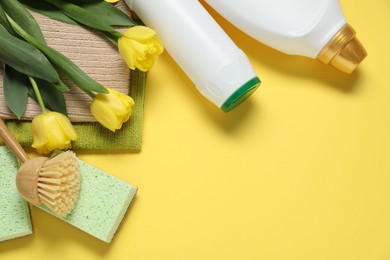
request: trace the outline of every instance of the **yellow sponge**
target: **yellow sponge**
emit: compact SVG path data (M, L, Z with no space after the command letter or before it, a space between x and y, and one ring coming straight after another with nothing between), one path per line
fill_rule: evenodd
M28 235L33 233L30 217L28 204L20 195L17 190L15 181L17 172L17 164L14 155L5 146L1 146L0 149L0 241L3 241L23 236Z

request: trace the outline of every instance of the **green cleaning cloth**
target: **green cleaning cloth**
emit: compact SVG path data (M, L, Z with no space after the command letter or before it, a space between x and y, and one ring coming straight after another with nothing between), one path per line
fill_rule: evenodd
M142 129L143 119L144 101L146 86L147 73L136 70L130 70L130 74L129 95L133 98L135 102L131 116L128 122L123 125L121 129L116 131L115 133L105 128L96 122L78 122L73 124L78 135L78 139L73 143L72 147L73 149L96 150L104 149L109 150L121 150L140 151L142 140ZM32 142L31 121L26 121L8 120L5 122L22 146L31 146Z

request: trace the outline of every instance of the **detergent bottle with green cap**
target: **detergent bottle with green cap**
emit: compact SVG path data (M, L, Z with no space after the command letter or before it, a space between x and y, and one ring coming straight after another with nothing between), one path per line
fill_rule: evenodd
M367 54L364 48L357 38L354 29L347 23L342 11L338 0L247 0L205 0L209 5L239 29L261 42L271 47L287 54L306 56L320 61L325 64L329 64L344 72L349 73L353 72L366 56Z
M226 112L231 110L248 98L260 85L260 81L244 52L240 50L224 31L220 27L202 5L196 0L125 0L126 4L134 11L144 24L154 29L163 43L165 48L181 68L194 83L198 89L207 99Z

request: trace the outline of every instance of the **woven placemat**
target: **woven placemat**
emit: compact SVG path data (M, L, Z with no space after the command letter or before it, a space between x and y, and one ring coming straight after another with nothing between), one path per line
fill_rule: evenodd
M63 80L70 88L69 92L64 93L69 117L78 134L78 140L73 143L73 149L120 149L139 150L141 146L142 136L143 111L147 73L136 70L130 71L120 55L116 47L99 33L84 27L62 23L38 14L32 13L42 30L48 45L62 53L70 59L92 78L106 87L112 88L122 93L129 94L135 101L131 118L122 128L114 133L101 126L93 117L90 112L91 98L65 78ZM18 121L6 105L2 86L3 76L1 70L0 75L0 117L6 120L7 124L20 143L24 146L30 146L32 142L31 127L31 120L40 113L40 108L34 100L30 99L21 121ZM124 3L119 2L117 7L130 14L129 10Z

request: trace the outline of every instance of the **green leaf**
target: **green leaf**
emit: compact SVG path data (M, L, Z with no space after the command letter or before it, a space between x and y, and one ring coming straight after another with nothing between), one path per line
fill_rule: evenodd
M14 35L16 35L16 34L13 29L8 20L5 12L1 4L0 5L0 24L1 24L6 28L8 32Z
M133 26L137 24L132 18L112 4L108 3L104 1L78 1L68 1L76 5L78 5L90 12L98 16L108 24L114 26ZM22 3L29 8L29 9L46 16L52 19L62 22L75 25L79 25L80 24L65 14L52 4L42 1L18 0Z
M1 0L1 4L6 14L10 17L17 23L28 33L41 42L45 42L45 40L40 28L38 24L31 14L28 11L19 1L13 0Z
M26 32L17 24L12 19L8 19L16 32L20 35L27 41L33 45L41 51L49 59L52 64L68 78L80 88L84 90L97 92L108 93L108 90L100 84L91 78L85 73L75 64L65 56L59 52L44 44L38 41Z
M27 76L19 72L11 67L6 65L5 67L4 74L3 86L4 90L4 95L8 108L14 113L16 117L20 120L22 116L26 109L28 100L28 90L30 83Z
M79 23L92 28L102 31L108 32L119 37L122 35L118 32L111 26L99 17L99 15L93 13L79 6L72 3L67 2L60 0L43 0L54 5L65 14L71 18Z
M113 5L115 4L105 2L104 0L63 0L63 1L72 3L76 5L80 6L92 13L98 16L107 23L113 26L133 26L137 23L129 16L124 12Z
M64 23L76 25L80 25L78 23L69 17L59 10L58 9L58 8L51 4L47 3L43 1L20 0L19 0L22 3L28 8L33 11L41 14L50 18Z
M67 85L65 84L60 80L59 82L53 83L51 84L58 90L64 92L69 91L69 89Z
M66 2L70 2L76 4L83 4L81 5L85 4L94 3L105 1L103 0L63 0Z
M36 78L40 78L50 82L59 82L59 76L45 56L35 47L28 43L12 35L5 29L3 25L0 25L0 61L11 66L12 67L22 73Z
M118 44L118 38L109 33L105 32L101 32L106 38L109 41L114 45L117 46Z
M109 92L103 86L91 78L84 72L75 64L65 56L59 52L45 45L38 42L34 42L36 43L31 43L43 52L56 68L65 75L65 76L79 87L88 91L102 92L104 93Z
M88 11L97 15L103 20L107 23L113 26L132 26L136 25L136 22L130 17L125 13L116 7L112 4L102 1L103 2L99 2L87 4L80 5Z
M67 111L65 99L62 91L59 91L52 83L42 80L37 79L35 80L39 88L39 91L46 107L53 111L54 111L67 115ZM36 96L32 87L30 83L29 93L32 98L36 100L37 100Z

